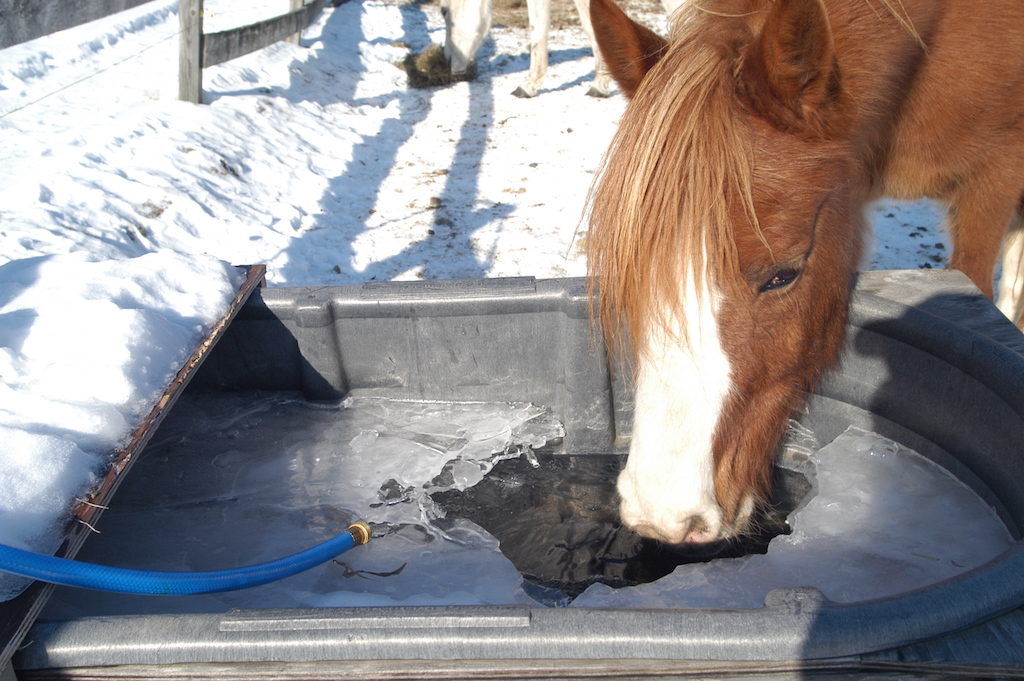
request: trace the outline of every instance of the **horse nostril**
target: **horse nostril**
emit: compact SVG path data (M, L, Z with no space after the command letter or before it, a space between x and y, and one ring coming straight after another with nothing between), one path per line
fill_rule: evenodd
M687 543L693 543L693 538L707 536L710 532L709 524L703 515L697 515L689 518L683 523L688 528L684 540Z
M682 543L687 544L705 544L714 542L720 539L720 529L716 523L712 523L704 516L692 516L686 523L688 527Z

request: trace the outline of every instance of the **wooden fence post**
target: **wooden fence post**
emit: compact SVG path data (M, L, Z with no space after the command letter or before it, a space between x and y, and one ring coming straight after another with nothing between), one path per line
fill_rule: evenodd
M179 0L179 19L181 31L179 43L179 100L200 104L202 100L203 36L203 0Z
M303 8L305 0L290 0L290 11L295 11ZM287 41L296 45L300 44L301 31L286 38Z

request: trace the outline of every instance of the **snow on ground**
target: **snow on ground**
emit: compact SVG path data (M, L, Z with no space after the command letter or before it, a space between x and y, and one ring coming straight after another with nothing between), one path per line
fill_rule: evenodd
M176 2L158 0L126 14L0 52L0 106L0 254L9 259L82 250L102 257L125 257L160 248L212 255L233 263L267 262L272 284L351 284L372 279L583 274L584 264L575 235L586 190L625 104L622 96L600 99L585 97L593 62L580 30L555 31L552 42L552 67L542 95L530 101L510 95L528 67L523 30L496 30L482 50L479 80L436 90L411 90L394 62L444 37L439 11L431 4L351 1L326 11L305 34L302 47L284 43L205 71L206 107L176 102ZM876 267L936 266L944 251L933 210L887 203L877 214L883 227ZM248 13L211 11L211 21L234 16L242 21L278 11L284 0L266 0Z
M528 67L524 29L496 27L480 52L479 79L436 90L410 90L395 62L444 38L438 7L420 2L353 0L325 10L296 45L285 42L205 71L205 106L176 102L177 24L175 0L155 0L140 8L0 51L0 365L4 380L0 412L8 446L0 454L0 541L51 550L70 501L87 483L112 444L125 437L189 345L222 307L231 281L224 264L266 263L272 285L329 285L388 279L583 275L585 267L577 234L585 193L624 107L623 97L586 98L594 64L580 30L553 31L549 77L537 99L511 96ZM878 243L873 268L942 266L946 250L938 226L942 211L931 205L883 202L873 211ZM208 1L207 30L225 29L286 11L286 0ZM47 512L15 530L12 518L34 515ZM52 363L64 352L78 371Z

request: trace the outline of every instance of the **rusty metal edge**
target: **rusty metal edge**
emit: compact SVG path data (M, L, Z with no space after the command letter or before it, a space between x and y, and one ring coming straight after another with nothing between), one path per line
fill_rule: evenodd
M74 509L65 540L54 555L73 559L91 532L104 508L164 418L252 293L264 284L266 269L264 265L245 266L246 276L228 310L200 342L191 356L177 373L155 405L140 425L133 430L127 445L113 452L113 460L103 479L86 500ZM0 642L3 646L0 656L0 669L10 660L51 594L54 586L40 582L35 582L15 598L0 604Z

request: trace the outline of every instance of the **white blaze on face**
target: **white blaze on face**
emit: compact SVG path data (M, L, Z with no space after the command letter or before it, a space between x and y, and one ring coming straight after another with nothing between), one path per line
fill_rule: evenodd
M651 330L647 351L640 354L636 386L633 434L627 463L618 480L617 487L621 499L620 512L623 523L643 535L669 543L705 543L720 538L722 533L722 513L715 497L712 444L717 423L730 390L730 364L720 342L716 314L720 297L715 290L696 291L691 273L681 311L685 319L669 318L671 328Z

